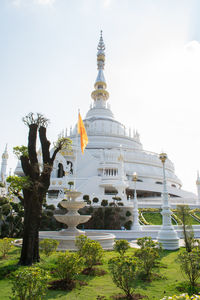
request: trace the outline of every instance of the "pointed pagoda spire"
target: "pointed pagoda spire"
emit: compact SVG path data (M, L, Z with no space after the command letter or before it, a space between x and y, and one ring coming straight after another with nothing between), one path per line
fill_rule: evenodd
M2 159L8 159L8 154L7 145L6 143L5 149L2 155Z
M105 62L105 46L102 35L102 30L100 33L100 37L99 42L97 48L97 65L98 73L94 86L95 90L92 92L91 97L95 100L93 101L101 100L103 106L105 105L105 101L109 98L109 94L106 90L106 86L107 87L103 71L104 70Z

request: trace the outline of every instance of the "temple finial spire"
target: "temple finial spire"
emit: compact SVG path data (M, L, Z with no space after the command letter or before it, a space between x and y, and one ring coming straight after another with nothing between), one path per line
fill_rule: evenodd
M95 102L94 106L96 106L97 105L97 101L98 99L98 106L105 107L106 105L105 103L108 98L109 98L109 94L106 90L106 83L103 71L104 70L105 60L105 54L104 49L105 51L105 46L102 35L102 29L100 32L100 37L99 42L97 48L97 64L98 74L94 85L95 89L92 93L91 95Z
M102 29L100 32L100 38L99 43L97 49L98 51L97 55L100 54L104 54L105 46L102 35Z

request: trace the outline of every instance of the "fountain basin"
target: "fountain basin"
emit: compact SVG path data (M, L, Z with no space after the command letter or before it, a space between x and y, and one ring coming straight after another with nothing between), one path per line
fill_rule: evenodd
M58 222L68 225L68 229L67 230L70 228L75 227L80 224L85 223L92 217L89 215L83 215L75 214L73 215L54 215L54 217Z
M66 230L63 230L59 231L43 231L39 232L39 239L40 241L44 239L54 239L58 241L59 243L57 251L64 251L68 250L77 251L77 249L75 245L75 242L76 236L72 235L71 236L67 234ZM104 233L100 231L93 232L89 232L85 231L87 232L83 232L87 237L95 241L99 242L104 250L112 250L113 248L114 243L115 235L110 233Z
M62 200L60 203L62 207L66 208L68 210L78 210L86 206L86 203L83 201L74 201L66 200Z
M65 193L66 194L68 199L70 199L74 200L82 194L83 193L74 190L70 190Z

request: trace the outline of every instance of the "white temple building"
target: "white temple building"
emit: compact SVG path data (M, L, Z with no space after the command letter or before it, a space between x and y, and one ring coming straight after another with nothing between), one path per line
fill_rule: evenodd
M76 189L84 195L89 195L91 201L96 196L99 200L98 205L104 199L111 201L113 196L116 195L122 199L124 205L129 205L133 195L134 188L133 173L137 172L138 176L137 187L137 192L139 207L156 207L161 205L161 194L163 189L162 166L158 154L144 150L137 131L127 130L123 124L116 120L108 102L109 96L106 81L104 76L105 56L105 45L101 34L97 50L97 61L98 73L91 96L93 101L83 121L87 132L89 142L85 150L84 155L81 152L80 145L77 136L77 123L69 133L65 131L65 137L70 138L73 142L71 151L64 150L59 153L56 158L51 178L51 183L48 194L48 201L51 203L58 203L63 194L64 188L68 188L68 182L73 181ZM198 197L193 193L183 190L181 182L175 173L174 164L167 158L166 165L166 171L167 187L171 204L175 205L183 203L196 206L200 204L200 178L197 179ZM15 173L21 175L19 165ZM64 136L63 131L60 136Z

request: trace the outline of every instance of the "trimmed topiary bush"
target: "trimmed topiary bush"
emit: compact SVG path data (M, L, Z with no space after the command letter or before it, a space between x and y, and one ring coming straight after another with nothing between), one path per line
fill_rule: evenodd
M103 199L101 202L101 206L105 206L103 207L108 206L108 200Z

